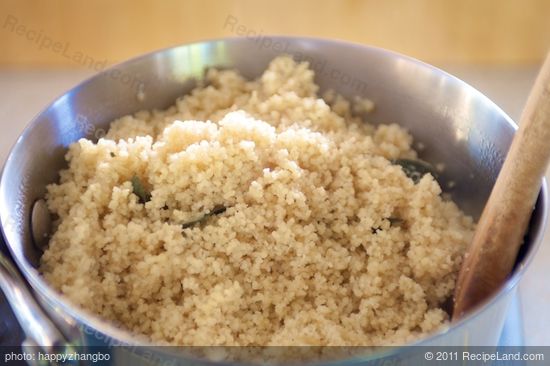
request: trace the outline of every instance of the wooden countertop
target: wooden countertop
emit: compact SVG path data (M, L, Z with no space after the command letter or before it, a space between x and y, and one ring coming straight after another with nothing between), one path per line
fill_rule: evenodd
M387 48L431 62L523 63L540 61L550 45L550 1L546 0L339 0L162 0L103 0L85 1L63 0L2 0L0 4L0 65L52 65L77 67L91 57L96 62L113 63L150 50L198 40L232 36L263 37L267 35L295 35L342 39Z

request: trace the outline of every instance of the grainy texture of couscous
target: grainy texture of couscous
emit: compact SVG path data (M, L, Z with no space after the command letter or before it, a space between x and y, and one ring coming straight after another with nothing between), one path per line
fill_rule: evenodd
M308 64L285 56L274 59L260 78L249 82L234 71L208 70L205 82L166 110L144 111L114 121L105 137L95 143L84 138L71 145L66 157L70 167L60 173L60 182L47 187L47 207L58 217L55 231L42 258L40 270L50 284L73 303L153 342L181 345L381 345L406 343L443 326L449 318L441 306L452 294L461 260L473 233L474 223L452 202L442 198L440 186L429 173L416 184L391 159L416 157L410 134L396 124L371 126L352 114L354 104L331 92L322 100ZM135 194L132 179L138 179L150 196L143 200Z

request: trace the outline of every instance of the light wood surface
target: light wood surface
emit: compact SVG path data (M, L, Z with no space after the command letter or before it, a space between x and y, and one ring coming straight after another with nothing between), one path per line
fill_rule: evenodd
M531 63L540 61L550 43L550 0L279 0L275 1L257 0L93 0L0 0L0 65L48 65L72 67L83 67L78 55L109 64L155 49L197 40L226 36L280 34L336 38L388 48L434 63Z
M456 286L453 319L459 319L469 310L475 307L500 288L512 269L540 189L540 183L546 171L550 158L550 53L549 53L536 80L520 119L520 127L512 143L502 168L478 223L474 237L467 252Z

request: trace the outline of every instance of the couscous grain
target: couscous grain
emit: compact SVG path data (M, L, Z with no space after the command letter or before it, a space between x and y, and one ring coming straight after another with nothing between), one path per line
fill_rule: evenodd
M475 229L473 221L452 202L441 198L441 187L428 173L416 184L391 160L400 158L415 159L411 136L396 124L373 126L352 115L353 104L333 93L328 102L318 97L313 73L305 62L298 63L285 56L274 59L260 78L248 82L235 71L208 70L206 82L165 110L144 111L115 120L106 136L95 143L84 138L71 145L66 156L69 166L60 173L60 183L48 186L47 201L50 211L58 217L54 234L39 266L46 280L69 301L124 328L157 342L179 345L381 345L406 343L443 326L449 318L441 306L452 294L462 257Z

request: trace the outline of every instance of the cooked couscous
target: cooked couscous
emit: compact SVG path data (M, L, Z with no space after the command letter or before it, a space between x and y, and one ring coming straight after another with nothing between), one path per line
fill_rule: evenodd
M474 222L452 202L442 198L439 183L428 173L415 183L393 159L416 159L410 134L396 124L372 126L353 114L354 104L333 93L321 99L309 65L284 56L274 59L260 78L249 82L235 71L208 70L205 82L166 110L144 111L113 121L106 136L95 143L84 138L71 145L67 154L68 168L60 173L60 183L48 186L47 201L50 211L57 216L56 228L39 266L47 281L73 303L153 342L180 345L382 345L407 343L446 324L448 316L441 306L452 294L462 257L473 233ZM372 109L372 103L364 102L360 109Z

